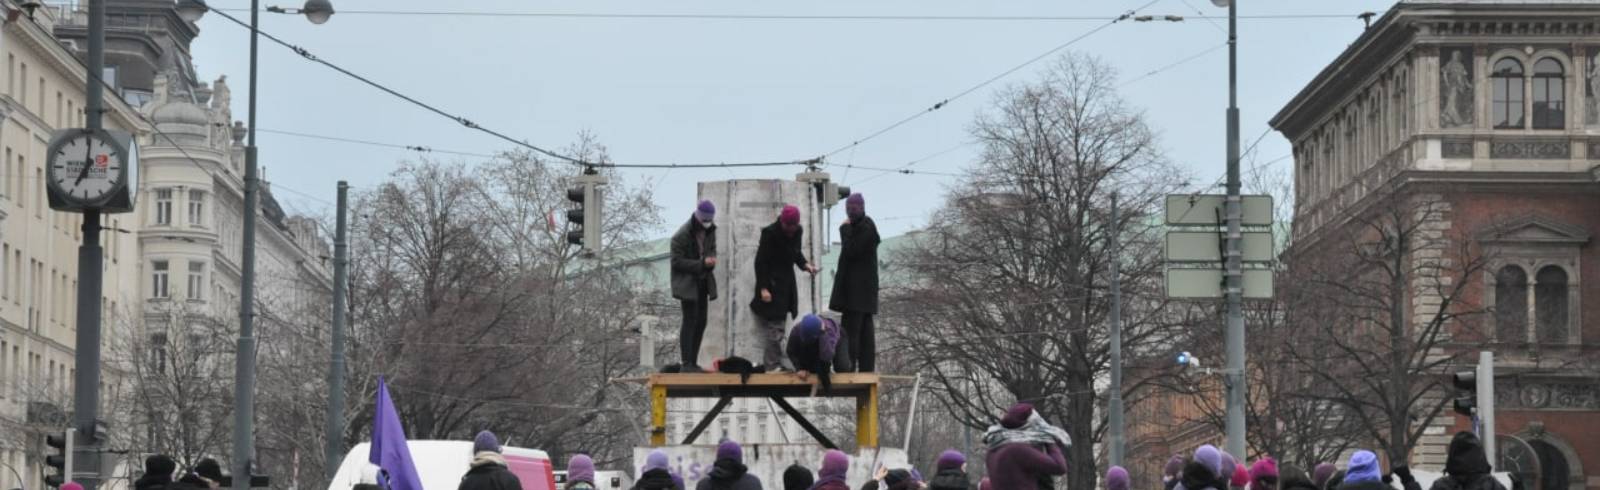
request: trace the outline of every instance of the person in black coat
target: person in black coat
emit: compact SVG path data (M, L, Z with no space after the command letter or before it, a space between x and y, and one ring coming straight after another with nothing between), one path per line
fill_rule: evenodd
M671 287L673 297L681 302L682 324L680 331L681 372L702 372L697 360L706 326L709 301L717 299L717 287L713 271L717 263L716 227L714 223L715 207L710 200L702 200L693 215L673 236L670 243Z
M766 338L762 365L770 372L781 368L789 370L793 369L783 357L784 353L781 346L788 320L798 314L799 299L795 271L796 267L814 275L819 270L809 262L802 251L803 235L798 207L785 205L776 222L762 229L755 260L756 293L750 305Z
M875 338L873 319L878 309L879 285L877 249L881 241L874 221L864 213L864 197L859 193L853 193L846 200L847 221L840 226L841 248L829 308L843 314L842 327L845 341L835 362L837 370L841 372L875 372Z
M510 471L507 463L501 453L502 449L497 438L492 432L486 430L480 432L475 438L473 447L474 455L469 470L463 477L457 490L521 490L522 486L518 477Z
M1463 431L1456 434L1448 447L1444 476L1435 480L1430 490L1506 490L1504 486L1491 476L1492 469L1481 441L1478 436L1470 432Z

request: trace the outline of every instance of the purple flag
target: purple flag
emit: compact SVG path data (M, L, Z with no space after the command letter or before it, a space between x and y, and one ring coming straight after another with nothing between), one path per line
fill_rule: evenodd
M404 431L384 380L380 375L377 391L369 461L381 468L379 485L392 490L423 490L417 471L412 459Z

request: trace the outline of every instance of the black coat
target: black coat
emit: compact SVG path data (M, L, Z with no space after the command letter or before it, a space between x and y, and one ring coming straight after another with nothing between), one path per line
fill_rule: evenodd
M692 215L688 222L681 226L670 240L671 290L674 298L685 301L696 301L703 287L710 301L718 298L716 282L712 268L706 267L704 258L717 256L716 225L704 226ZM702 243L698 247L694 236L698 233L703 233Z
M696 490L763 490L762 482L756 477L748 473L748 469L745 465L729 460L717 460L707 478L700 480L696 486Z
M929 490L971 490L973 487L965 472L958 469L952 469L948 470L942 470L932 477L928 483Z
M808 262L802 251L804 229L797 230L792 236L784 234L781 224L775 222L762 230L754 264L755 292L749 307L759 316L770 321L786 320L797 315L799 298L796 280L796 269L806 267ZM770 303L762 302L759 291L765 287L773 297Z
M880 240L875 224L869 216L859 221L853 221L840 226L841 247L828 309L841 312L864 313L876 313L878 309L879 285L879 268L877 250Z
M458 490L521 490L522 486L519 478L509 471L508 467L501 463L478 458L473 461L471 469L465 474L458 486Z
M635 490L683 490L676 485L673 481L669 471L662 469L653 469L643 473L640 478L632 488Z

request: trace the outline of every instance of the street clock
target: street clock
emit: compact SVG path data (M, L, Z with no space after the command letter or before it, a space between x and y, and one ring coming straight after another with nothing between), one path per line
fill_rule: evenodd
M73 212L94 211L112 213L128 212L134 208L130 183L137 163L137 145L130 133L76 128L56 131L47 148L46 171L46 187L49 204L52 209Z

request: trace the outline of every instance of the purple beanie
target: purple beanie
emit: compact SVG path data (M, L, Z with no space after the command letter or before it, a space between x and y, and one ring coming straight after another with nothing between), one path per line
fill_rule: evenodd
M495 434L487 430L480 432L475 436L473 450L474 454L481 452L502 452L502 448Z
M588 455L578 454L570 457L567 467L568 482L587 482L593 484L595 476L595 470L593 461Z
M1213 446L1208 444L1200 446L1195 453L1193 459L1201 464L1212 473L1213 477L1220 479L1225 475L1222 474L1223 462L1223 453Z
M831 477L842 478L847 474L849 467L849 456L844 452L837 450L828 450L825 454L818 475L819 480L823 479L827 479Z
M846 200L846 205L860 205L864 206L864 197L861 193L857 192L849 195Z
M798 329L802 339L809 341L813 341L819 338L823 332L822 328L823 324L821 318L814 314L807 314L801 319L796 327Z
M1227 480L1231 479L1233 470L1237 464L1236 459L1230 454L1219 449L1220 459L1220 463L1215 473L1218 479Z
M965 455L955 449L950 449L943 452L938 458L936 462L936 470L943 470L960 469L966 462Z
M670 473L675 489L685 489L685 483L683 478L680 473L674 471Z
M1112 466L1108 471L1105 478L1105 485L1107 490L1128 490L1130 486L1130 477L1127 471L1121 466Z
M1334 474L1337 470L1336 464L1328 463L1321 463L1316 466L1313 471L1313 483L1319 488L1323 487Z
M1024 426L1034 412L1034 407L1030 404L1025 402L1016 404L1007 411L1000 421L1001 426L1008 429L1016 429Z
M1183 466L1185 462L1184 458L1179 454L1174 454L1167 462L1163 472L1164 480L1177 479L1181 474Z
M668 455L663 451L658 449L650 452L643 468L644 472L657 469L665 470L669 468L670 463Z
M786 227L791 227L798 226L800 222L800 210L793 205L785 205L782 209L779 216L779 222Z
M712 222L717 211L714 204L711 200L703 200L698 203L695 213L696 218L703 222Z
M739 463L743 463L742 452L741 446L736 442L732 440L728 440L721 443L716 450L716 460L728 459Z

